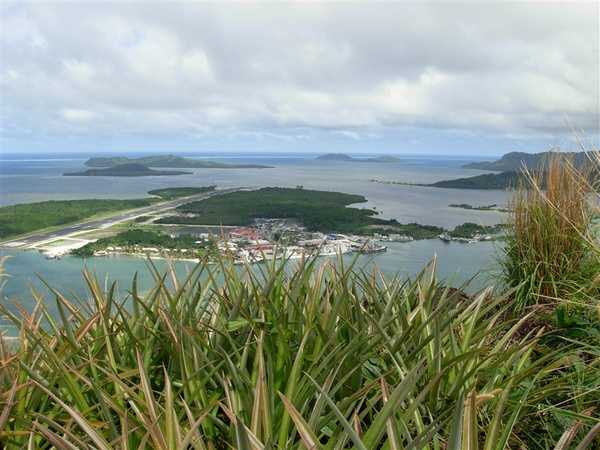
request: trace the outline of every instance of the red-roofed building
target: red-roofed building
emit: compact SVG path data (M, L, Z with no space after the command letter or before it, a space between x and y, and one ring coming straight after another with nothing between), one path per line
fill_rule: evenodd
M245 227L241 227L233 230L229 232L231 239L238 239L257 240L259 239L259 235L256 229Z

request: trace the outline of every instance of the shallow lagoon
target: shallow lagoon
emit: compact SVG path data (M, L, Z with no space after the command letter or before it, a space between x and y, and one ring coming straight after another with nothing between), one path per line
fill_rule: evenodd
M33 305L32 289L45 298L51 310L55 312L53 295L43 281L56 288L68 298L87 298L87 291L82 272L86 268L95 275L103 286L116 281L119 294L124 297L130 288L134 273L138 273L139 290L147 290L152 286L153 280L148 265L148 261L142 258L123 256L83 258L68 256L58 260L48 260L37 251L2 251L0 256L10 256L5 262L5 271L9 276L6 280L0 301L13 309L15 301L30 310ZM423 240L405 243L388 243L388 251L384 253L357 256L355 267L366 270L371 270L376 267L388 276L412 277L421 271L433 257L437 256L438 278L444 280L450 285L459 286L477 275L470 285L470 290L476 291L488 283L493 283L498 270L496 263L496 256L500 248L497 242L482 242L473 244L445 243L439 240ZM180 277L184 277L195 265L190 262L175 262L175 269ZM163 272L167 267L167 262L163 260L153 260L154 264ZM350 263L356 255L344 255L344 262ZM320 262L335 261L335 258L320 258ZM297 262L289 261L290 269Z

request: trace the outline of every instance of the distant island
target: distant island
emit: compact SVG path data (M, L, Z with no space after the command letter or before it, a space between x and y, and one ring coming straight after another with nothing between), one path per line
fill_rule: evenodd
M63 173L64 176L104 176L127 177L156 176L169 176L190 174L193 172L175 171L155 170L141 164L127 163L129 164L121 164L103 169L90 169L80 172Z
M561 157L572 158L576 167L581 167L587 165L590 157L589 153L581 152L542 152L533 154L521 152L511 152L504 155L499 159L495 161L472 162L463 166L463 168L483 170L489 170L507 172L519 172L524 166L530 169L536 169L544 167L552 156L560 155Z
M244 168L271 168L272 166L253 164L234 164L222 163L211 161L191 159L170 154L168 155L158 155L133 158L120 156L116 157L92 157L85 162L85 166L99 168L112 167L117 165L130 164L140 164L147 167L172 168L225 168L229 169Z
M334 161L352 161L355 159L349 155L340 153L329 153L327 154L321 155L316 158L317 160Z
M366 158L356 158L346 154L340 153L329 153L327 154L321 155L316 158L317 160L330 161L337 161L360 162L390 163L398 162L402 161L398 158L393 156L386 155Z
M438 182L426 184L418 183L413 183L394 181L387 181L375 179L369 180L375 183L430 187L453 189L499 190L503 190L516 187L523 177L517 172L503 172L498 174L492 173L479 175L471 177L462 178L438 181Z

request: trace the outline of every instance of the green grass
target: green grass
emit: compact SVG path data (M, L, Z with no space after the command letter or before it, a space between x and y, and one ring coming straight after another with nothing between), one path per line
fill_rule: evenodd
M152 190L148 192L151 195L157 196L165 200L170 200L178 198L214 191L216 186L207 186L203 187L179 187L167 188Z
M88 272L89 301L70 300L58 291L51 291L61 318L51 318L41 297L33 315L14 316L0 304L1 310L20 328L20 338L12 351L4 345L0 354L0 438L5 448L126 449L458 449L551 448L574 428L573 443L592 438L599 413L593 408L600 400L600 349L575 340L557 351L547 345L549 340L562 338L542 329L534 312L513 318L509 292L496 296L488 289L472 297L436 283L433 264L411 282L360 271L342 264L317 265L314 261L287 271L276 261L257 272L228 265L198 265L185 280L155 271L155 286L143 294L134 279L126 297L118 297L114 286L103 286Z
M538 303L588 303L589 297L598 298L600 294L597 277L600 272L600 253L594 236L592 224L593 211L589 197L597 197L597 192L589 183L589 174L577 170L567 159L557 157L547 162L544 172L528 172L523 176L526 180L514 194L511 207L511 220L502 262L506 283L517 288L514 305L519 308Z
M113 200L109 199L91 199L83 200L48 201L0 207L0 239L23 234L50 227L64 225L92 217L96 215L148 206L157 200L153 199Z

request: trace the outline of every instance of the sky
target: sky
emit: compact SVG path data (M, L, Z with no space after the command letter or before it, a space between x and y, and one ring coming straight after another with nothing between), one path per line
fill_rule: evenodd
M497 155L512 151L536 152L555 147L572 149L578 136L589 146L598 146L600 127L600 2L545 2L322 3L89 2L29 2L2 0L0 7L0 153L49 152L245 152L337 152L481 155Z

